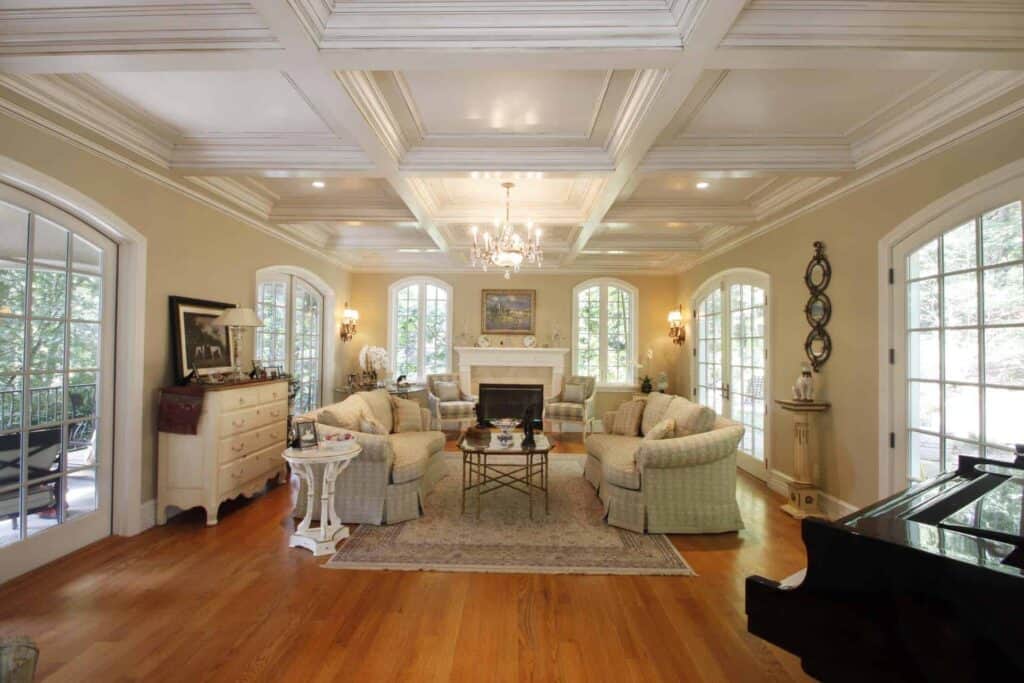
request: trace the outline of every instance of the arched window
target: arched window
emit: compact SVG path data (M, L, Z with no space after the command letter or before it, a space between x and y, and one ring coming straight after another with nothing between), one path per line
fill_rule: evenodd
M582 282L573 289L573 366L575 374L596 378L600 385L633 385L636 380L636 326L638 295L636 288L619 280L601 278Z
M746 429L738 454L737 465L762 479L767 478L766 433L766 402L768 375L768 276L760 272L746 269L736 269L717 274L705 282L697 291L693 301L696 352L693 373L694 396L697 402L712 408L719 414L743 424Z
M297 269L283 268L262 269L257 275L256 312L264 322L264 326L256 331L254 358L264 366L278 366L298 380L299 387L294 406L294 414L301 414L320 407L324 390L325 341L329 333L326 324L326 306L325 295L329 290L323 285L314 284L315 276Z
M423 381L428 374L450 372L451 365L452 287L446 283L435 278L425 277L413 277L398 281L389 287L389 350L392 374L396 377L404 374L411 380Z

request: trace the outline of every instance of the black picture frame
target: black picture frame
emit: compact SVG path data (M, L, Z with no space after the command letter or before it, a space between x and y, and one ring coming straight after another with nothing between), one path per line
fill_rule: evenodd
M317 426L315 421L307 419L299 419L294 421L293 426L295 433L295 440L294 447L304 450L313 449L317 448L319 444L319 436Z
M237 305L229 303L178 296L169 296L169 311L171 326L174 374L176 383L183 384L194 369L198 376L222 374L232 372L235 339L229 328L210 329L208 325L209 319L220 315L223 311Z

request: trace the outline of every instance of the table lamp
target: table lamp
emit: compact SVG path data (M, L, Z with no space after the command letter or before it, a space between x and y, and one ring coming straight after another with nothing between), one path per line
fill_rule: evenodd
M228 327L235 340L232 346L232 360L234 371L232 379L239 382L247 376L242 372L239 360L242 341L242 333L244 328L255 328L262 327L264 323L251 308L236 307L225 309L223 313L212 321L211 325Z

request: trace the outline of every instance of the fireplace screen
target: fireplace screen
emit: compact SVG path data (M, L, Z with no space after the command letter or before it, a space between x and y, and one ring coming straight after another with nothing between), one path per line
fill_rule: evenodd
M526 384L493 384L481 383L479 387L479 404L482 417L487 420L503 418L521 418L528 406L532 406L535 423L540 423L543 410L544 396L544 390L543 385Z

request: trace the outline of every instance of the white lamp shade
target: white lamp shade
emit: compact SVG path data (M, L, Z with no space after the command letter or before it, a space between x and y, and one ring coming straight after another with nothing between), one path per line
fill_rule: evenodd
M359 314L358 310L347 308L343 310L342 319L345 322L357 322L359 319Z
M677 310L673 310L668 315L668 322L674 325L678 325L682 323L682 313Z
M253 327L262 327L264 323L251 308L245 308L238 307L227 309L210 323L216 326Z

